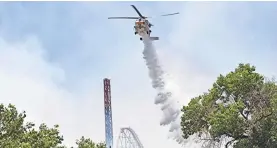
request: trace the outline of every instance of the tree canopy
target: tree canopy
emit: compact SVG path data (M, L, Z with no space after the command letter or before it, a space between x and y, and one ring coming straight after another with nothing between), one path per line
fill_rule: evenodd
M0 104L0 147L3 148L67 148L61 144L64 140L62 134L61 136L58 129L59 127L58 125L54 125L54 127L50 128L45 124L41 124L37 130L35 128L35 124L30 122L25 122L26 114L25 112L19 113L14 105L9 104L7 107L2 104ZM76 140L77 148L105 148L105 143L94 143L91 139L87 139L82 137L78 140Z
M104 143L94 143L91 139L87 139L83 137L81 137L79 141L78 139L76 143L78 146L78 148L104 148L106 147Z
M226 148L231 145L235 148L273 148L277 147L277 87L275 81L267 79L262 75L256 72L256 68L248 64L240 64L237 68L226 75L220 75L209 91L195 98L192 98L188 105L184 106L182 110L183 113L181 123L184 138L187 138L193 135L197 135L202 140L209 144L208 147L218 147L218 144L224 140L228 140L224 144Z

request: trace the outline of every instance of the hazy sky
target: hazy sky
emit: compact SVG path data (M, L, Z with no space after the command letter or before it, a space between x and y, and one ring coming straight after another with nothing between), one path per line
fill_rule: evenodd
M28 115L28 120L38 123L45 122L50 125L59 124L66 144L73 145L76 139L83 135L97 141L104 141L103 77L111 78L114 131L114 140L116 141L120 127L129 126L135 130L145 147L174 148L182 147L173 141L168 139L168 128L158 126L162 114L158 106L154 105L155 92L152 88L145 63L142 57L143 45L138 36L134 35L132 20L107 20L108 16L133 16L137 15L130 5L134 3L145 16L152 16L179 11L180 15L168 17L157 17L150 20L154 25L152 31L154 36L159 36L160 40L155 42L155 46L159 54L160 60L170 79L170 87L176 97L181 103L186 104L190 98L199 94L208 89L219 74L232 70L241 62L249 62L257 67L258 71L268 76L276 75L276 54L277 18L277 2L156 2L26 2L0 2L0 93L1 103L14 103L21 111L26 110Z

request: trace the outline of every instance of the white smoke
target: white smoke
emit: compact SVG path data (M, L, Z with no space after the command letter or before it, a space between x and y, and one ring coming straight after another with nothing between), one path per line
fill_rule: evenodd
M160 122L160 125L164 126L165 125L170 125L169 132L173 133L173 139L175 139L178 143L183 144L185 143L185 139L182 137L182 133L180 123L180 118L181 112L180 108L178 108L176 104L177 102L170 97L172 97L172 93L165 88L164 73L159 63L158 57L156 52L149 37L145 37L143 38L144 48L143 55L147 66L149 71L149 75L152 81L152 87L157 90L157 95L155 99L155 104L157 105L161 105L161 109L163 113L163 117Z

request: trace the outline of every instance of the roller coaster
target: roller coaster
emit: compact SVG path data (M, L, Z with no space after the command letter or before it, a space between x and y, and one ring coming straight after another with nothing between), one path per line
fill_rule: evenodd
M115 148L144 148L142 144L134 130L129 127L127 128L122 128L121 127L120 132L117 142L117 147Z

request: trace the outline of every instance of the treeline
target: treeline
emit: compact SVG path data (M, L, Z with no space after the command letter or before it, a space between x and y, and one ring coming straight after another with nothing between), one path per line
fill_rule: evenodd
M7 107L2 104L0 104L0 148L66 148L66 146L62 145L63 140L64 140L62 135L60 135L58 128L60 126L56 125L50 129L46 124L41 124L37 130L35 128L35 124L30 122L25 122L26 114L25 112L19 113L14 105L9 104ZM91 139L87 139L83 137L76 141L77 148L105 148L105 143L94 143Z

